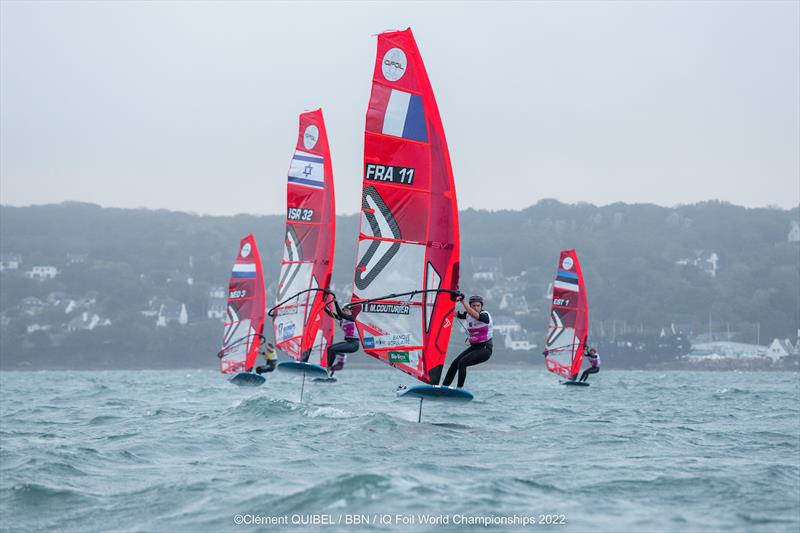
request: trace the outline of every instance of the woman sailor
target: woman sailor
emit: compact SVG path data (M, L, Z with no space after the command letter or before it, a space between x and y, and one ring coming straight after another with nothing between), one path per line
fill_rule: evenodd
M470 346L465 350L451 363L444 380L443 385L450 386L457 372L458 376L458 388L463 388L466 377L466 368L485 362L491 357L493 348L493 326L492 319L489 313L483 309L483 298L478 295L469 296L468 305L464 300L464 295L460 294L457 299L464 306L464 312L457 312L457 318L467 320L467 328Z
M332 303L335 305L335 311L331 311L326 304L324 308L325 312L334 319L340 321L340 325L344 334L344 341L333 344L327 349L327 362L328 374L332 377L335 371L342 370L347 360L347 354L356 352L360 349L360 344L355 322L359 307L342 309L339 305L335 295L333 295Z

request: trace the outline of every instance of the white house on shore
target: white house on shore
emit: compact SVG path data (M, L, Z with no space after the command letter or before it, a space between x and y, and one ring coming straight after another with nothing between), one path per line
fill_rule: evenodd
M161 327L165 327L168 323L176 322L180 325L186 325L188 322L188 314L185 304L167 303L169 304L162 304L159 310L156 326Z
M209 299L207 309L207 317L210 319L218 319L224 321L226 318L227 301L225 287L218 286L220 287L213 287L209 292Z
M33 266L31 270L25 272L25 277L32 279L44 280L45 279L53 279L58 275L58 271L56 267L52 266Z
M522 327L513 317L506 315L499 315L493 318L493 330L499 334L506 335L511 332L518 332L522 331Z
M15 270L19 269L22 262L21 256L11 253L4 253L0 255L0 271L11 270Z
M765 355L770 358L774 362L776 362L783 358L796 353L798 347L794 347L789 339L777 339L776 337L768 347Z
M525 315L529 314L529 307L525 296L521 294L505 293L502 297L498 306L498 309L518 315Z
M529 351L534 350L537 346L528 333L524 331L511 331L505 335L505 340L504 345L506 349L514 351Z
M108 319L101 319L98 314L91 314L85 310L67 323L67 330L71 332L82 330L90 331L98 327L111 325L111 321Z
M502 273L502 259L495 257L471 257L471 264L473 271L473 280L483 280L494 281L500 278Z

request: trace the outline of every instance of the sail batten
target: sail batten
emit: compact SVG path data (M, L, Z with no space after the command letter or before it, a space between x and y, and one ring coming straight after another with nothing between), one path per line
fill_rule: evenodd
M427 383L438 383L451 333L460 250L455 185L443 126L430 82L411 29L379 34L371 91L366 115L361 220L352 299L353 307L360 305L356 322L364 352Z
M325 352L333 339L334 321L323 312L330 283L334 257L335 235L335 198L331 158L322 109L300 114L298 136L287 179L287 212L284 250L278 287L278 303L271 311L277 347L297 360L304 359L326 367Z

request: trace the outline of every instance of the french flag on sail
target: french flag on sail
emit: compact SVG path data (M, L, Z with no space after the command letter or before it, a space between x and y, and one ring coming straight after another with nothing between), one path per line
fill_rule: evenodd
M314 154L296 150L291 163L288 178L289 183L291 183L318 188L324 188L324 158Z
M232 275L233 278L256 278L256 264L244 264L236 263L233 268Z
M378 84L374 84L366 120L366 129L369 131L422 142L428 142L424 108L422 97Z

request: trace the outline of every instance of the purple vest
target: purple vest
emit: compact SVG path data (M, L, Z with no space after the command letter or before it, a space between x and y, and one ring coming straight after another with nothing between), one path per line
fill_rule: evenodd
M595 355L594 357L590 357L589 359L590 365L592 368L599 368L600 364L600 359L599 355Z
M347 319L342 319L341 323L341 327L344 333L345 338L358 338L355 322Z
M467 329L469 333L469 340L470 344L480 344L491 340L493 335L493 322L490 314L488 324L475 319L471 315L467 314Z

